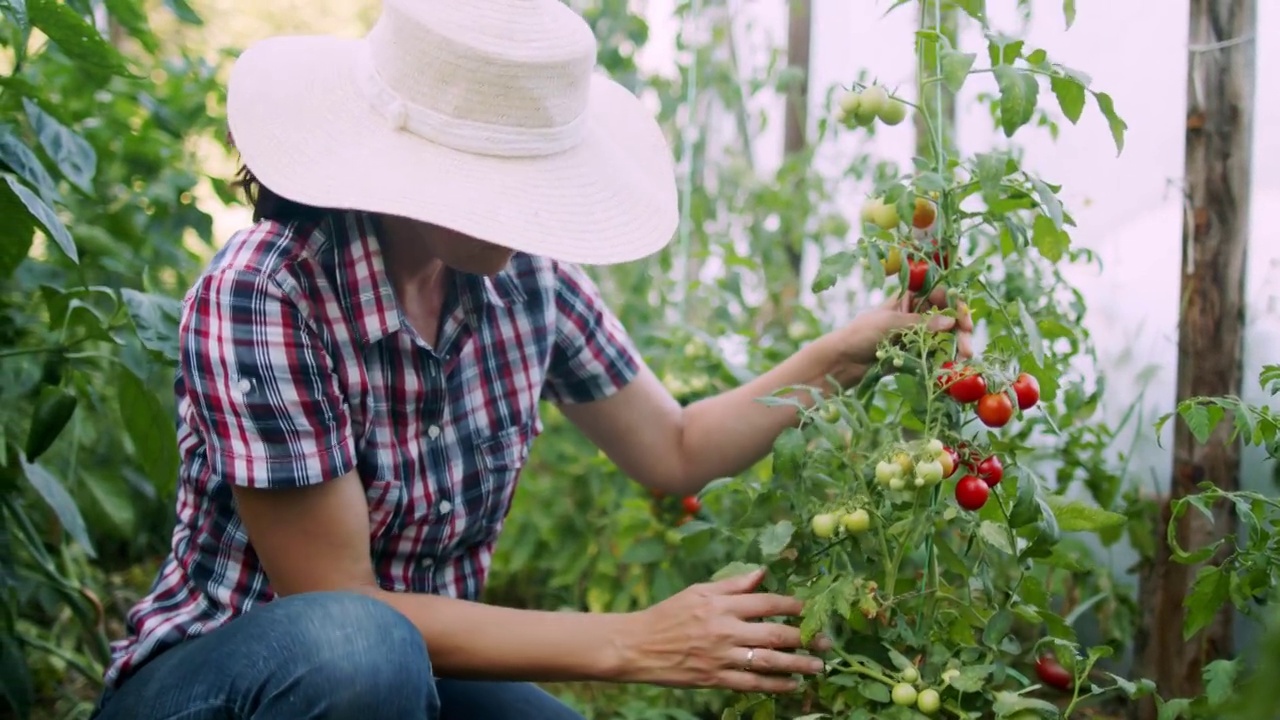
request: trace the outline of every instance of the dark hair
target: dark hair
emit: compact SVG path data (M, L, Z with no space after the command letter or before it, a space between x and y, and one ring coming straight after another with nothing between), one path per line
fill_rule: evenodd
M299 222L308 223L321 221L330 210L308 205L291 200L277 194L262 184L242 160L231 186L244 192L246 200L253 206L253 221L269 220L284 224ZM231 150L236 150L234 139L229 130L226 139Z

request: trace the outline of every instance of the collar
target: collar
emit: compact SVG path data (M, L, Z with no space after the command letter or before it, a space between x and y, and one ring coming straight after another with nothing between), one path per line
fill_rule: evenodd
M387 273L373 218L362 212L333 213L327 222L332 236L329 245L340 300L349 320L358 331L363 344L373 344L405 327L406 322ZM508 269L494 276L487 276L456 272L452 273L456 297L468 322L474 327L478 325L491 307L505 307L523 300L523 293Z

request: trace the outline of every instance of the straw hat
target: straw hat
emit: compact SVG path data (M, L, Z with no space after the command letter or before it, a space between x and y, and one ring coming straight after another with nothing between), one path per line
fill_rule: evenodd
M582 264L606 264L638 259L668 244L679 222L671 152L653 115L631 93L595 69L596 41L587 23L559 0L384 0L381 16L366 37L292 36L270 38L250 46L233 65L228 92L228 120L239 153L258 180L281 196L309 205L396 215L436 224L515 250Z

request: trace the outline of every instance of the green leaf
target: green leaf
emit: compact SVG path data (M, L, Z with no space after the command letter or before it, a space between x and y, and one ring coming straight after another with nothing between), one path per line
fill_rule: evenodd
M1108 94L1101 92L1094 92L1094 97L1098 104L1100 110L1106 119L1115 143L1118 156L1122 153L1124 147L1127 125L1116 113L1113 100Z
M1230 576L1220 568L1211 565L1200 568L1184 603L1187 611L1183 632L1184 640L1188 640L1211 622L1218 611L1228 598L1230 585Z
M1063 0L1063 11L1066 28L1070 29L1074 23L1076 18L1076 4L1075 0Z
M1015 529L1029 525L1037 521L1040 517L1040 508L1037 502L1036 482L1030 477L1023 477L1018 479L1017 492L1014 503L1009 513L1009 526Z
M1051 262L1059 262L1064 256L1070 245L1070 237L1065 231L1060 229L1049 216L1042 214L1037 214L1032 229L1032 243L1043 257Z
M1179 406L1179 413L1195 439L1202 444L1206 443L1210 436L1224 416L1223 410L1217 406L1188 402Z
M78 404L77 396L60 387L45 385L41 390L36 402L30 424L24 452L29 461L35 461L48 449L62 432L74 413Z
M803 433L799 429L792 427L783 431L775 441L773 452L773 477L786 481L793 481L799 477L806 445Z
M1062 531L1067 532L1079 532L1083 531L1094 532L1123 525L1126 521L1126 516L1096 506L1076 501L1071 501L1059 495L1049 495L1046 499Z
M1072 124L1076 124L1082 115L1086 97L1085 93L1086 89L1080 82L1070 76L1062 75L1053 75L1050 80L1050 86L1064 115Z
M995 700L992 710L1000 717L1007 717L1021 711L1030 711L1040 714L1044 717L1053 718L1061 717L1061 713L1058 707L1044 700L1021 695L1008 691L996 691Z
M764 530L760 535L758 541L760 549L765 559L771 559L776 557L786 548L795 532L795 528L790 520L782 520Z
M0 696L6 700L9 707L15 714L17 718L28 718L35 703L35 689L30 667L15 635L8 632L0 632L0 679Z
M178 300L165 296L125 288L120 292L137 334L143 346L169 361L176 364L178 357L178 341L177 336L181 305Z
M762 565L751 563L747 563L740 561L731 561L713 574L710 579L714 582L732 577L736 577L754 572L760 569Z
M1012 628L1016 617L1010 610L1002 608L995 613L987 622L983 631L982 640L983 644L993 648L998 647L1001 641L1008 635Z
M109 13L149 52L154 53L158 50L159 42L150 27L148 18L141 3L137 0L106 0L106 6Z
M1014 550L1010 543L1008 535L1005 528L993 522L983 520L980 525L979 532L982 538L989 544L1007 554L1013 554Z
M167 7L183 22L189 24L198 26L203 25L203 20L195 10L184 0L164 0L163 4Z
M27 146L9 125L0 125L0 162L6 165L38 192L45 203L52 204L61 199L54 181L33 150Z
M1216 660L1204 666L1202 673L1205 686L1205 695L1210 705L1217 706L1221 705L1231 697L1235 687L1235 683L1239 668L1236 660Z
M1035 359L1037 366L1044 367L1044 342L1035 319L1031 315L1020 297L1017 302L1020 323L1026 336L1026 344Z
M25 477L30 484L55 513L62 527L75 542L91 557L97 556L89 537L85 521L77 505L60 480L48 470L38 463L30 463L24 458L20 458Z
M656 563L667 557L668 548L664 539L660 537L646 537L633 542L627 546L618 559L623 563L644 565Z
M66 127L28 98L23 98L24 109L41 145L63 175L78 188L87 194L93 194L92 181L96 172L97 156L91 145L82 137Z
M1061 229L1064 223L1063 207L1054 190L1047 184L1038 178L1033 177L1029 179L1045 213L1049 216L1056 228Z
M1019 128L1026 124L1033 118L1039 87L1034 75L1007 65L996 65L993 70L1000 93L1000 125L1006 137L1012 137Z
M126 434L134 445L135 456L156 489L163 495L168 493L176 483L180 460L176 440L175 420L141 379L125 366L121 365L117 373L116 384L120 417Z
M1167 701L1157 697L1156 701L1159 707L1158 714L1158 720L1177 720L1180 718L1188 718L1192 717L1191 705L1193 699L1183 698L1172 699Z
M28 15L25 0L0 0L0 15L17 26L21 34L25 37L29 31L30 27Z
M87 21L69 5L55 0L30 0L28 7L31 23L42 31L70 58L88 67L107 71L119 75L133 75L128 69L124 57Z
M74 262L78 264L79 260L74 241L66 227L57 216L54 210L37 195L17 180L16 176L5 173L4 178L10 188L22 203L33 218L39 222L63 252Z
M860 684L858 688L860 693L869 700L880 703L889 703L891 700L890 690L883 684L874 680L867 680Z
M986 680L990 675L993 669L991 665L966 665L959 668L959 674L951 679L948 684L960 692L969 693L982 691L986 684Z
M941 62L942 77L944 84L950 92L956 93L961 90L976 59L976 53L966 53L946 47L939 53Z
M821 262L812 285L813 292L820 293L834 286L837 281L850 274L857 261L857 256L849 250L842 250L824 258Z

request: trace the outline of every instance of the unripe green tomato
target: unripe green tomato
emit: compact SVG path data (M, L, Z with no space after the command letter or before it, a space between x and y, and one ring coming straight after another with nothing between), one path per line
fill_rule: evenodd
M914 666L903 669L899 674L900 678L903 682L910 683L916 682L919 678L919 672Z
M917 475L913 480L914 487L919 488L923 488L928 484L925 479Z
M928 460L917 464L915 468L916 477L922 480L927 484L932 484L940 481L943 476L943 469L941 464L936 460Z
M901 368L904 363L904 359L901 357L895 357L892 362L895 368Z
M890 489L898 491L906 489L906 483L904 479L900 477L895 477L890 480L888 485Z
M869 513L865 509L859 508L843 515L841 519L841 525L846 532L850 534L857 534L865 531L870 528L871 520Z
M910 706L916 703L918 696L916 689L911 685L907 683L898 683L893 687L891 695L893 703L900 706Z
M879 115L885 105L889 100L888 92L883 88L877 85L872 85L864 90L861 94L859 100L859 110L862 112L868 112L873 115Z
M821 416L824 421L829 423L833 423L840 419L840 415L838 407L832 402L828 402L823 407L821 411Z
M895 99L889 99L882 107L879 113L879 118L887 125L894 126L900 123L905 119L907 112L906 105L900 101Z
M939 440L935 438L928 441L925 446L925 451L930 455L937 455L943 452L944 448L944 444Z
M876 358L880 360L884 360L887 356L886 350L881 349L876 350Z
M885 485L889 484L892 479L901 477L902 472L900 467L896 462L880 461L876 466L875 474L878 482Z
M937 691L931 688L927 688L919 693L916 702L918 710L927 715L934 715L940 708L941 702L939 694Z
M823 513L813 517L811 523L811 529L815 536L822 539L826 539L830 538L834 535L837 525L837 519L835 515L830 513Z
M851 115L857 111L860 105L861 94L856 91L850 90L843 93L838 102L838 106L845 116Z

